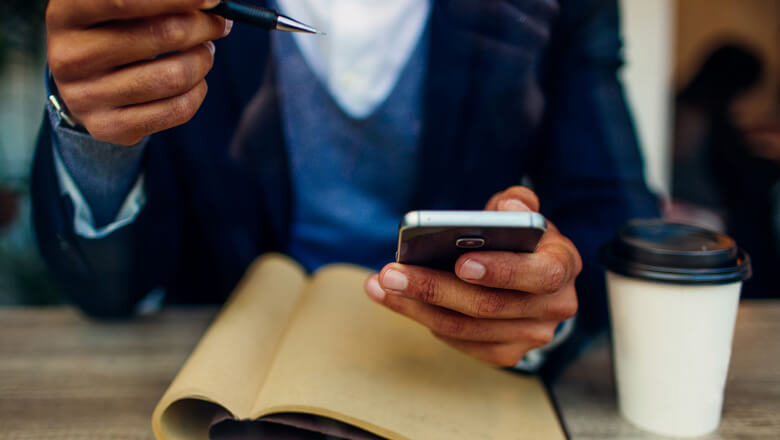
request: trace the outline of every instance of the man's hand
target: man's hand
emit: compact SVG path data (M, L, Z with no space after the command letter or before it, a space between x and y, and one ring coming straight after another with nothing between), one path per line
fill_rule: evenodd
M118 144L132 145L147 135L185 123L192 118L205 97L208 88L204 79L213 65L214 46L211 41L228 35L232 23L220 17L199 11L215 6L219 0L50 0L46 14L49 65L60 95L73 117L97 139Z
M380 273L369 278L365 287L368 294L373 300L428 327L434 335L455 348L491 364L502 366L513 366L530 350L545 345L550 342L559 323L574 316L578 307L574 282L582 267L581 259L575 246L548 221L548 229L534 253L493 252L489 251L466 253L455 264L455 274L410 265L388 264ZM515 187L494 196L486 206L486 210L517 211L539 211L539 202L534 193L524 187Z

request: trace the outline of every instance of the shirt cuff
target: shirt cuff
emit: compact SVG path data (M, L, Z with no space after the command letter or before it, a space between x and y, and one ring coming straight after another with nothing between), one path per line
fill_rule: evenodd
M539 371L545 363L550 352L559 346L569 338L574 330L576 317L559 324L552 341L548 345L530 351L512 368L518 371L529 373L535 373Z
M81 197L91 209L93 224L99 227L111 223L121 209L129 193L138 183L144 151L149 139L148 135L134 146L118 145L100 141L94 138L87 133L73 129L64 124L55 108L49 103L46 108L53 132L52 141L55 150L58 154L59 162L66 171L73 185L79 192Z
M75 233L83 238L94 239L104 238L113 232L135 221L146 202L145 191L144 174L140 175L126 198L113 222L101 227L96 227L91 209L66 169L57 150L53 149L55 169L62 194L67 196L71 199L74 209L74 221L73 225Z

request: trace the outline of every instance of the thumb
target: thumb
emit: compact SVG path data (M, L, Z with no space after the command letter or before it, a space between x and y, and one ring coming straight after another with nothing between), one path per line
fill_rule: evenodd
M498 203L498 211L528 212L532 212L532 209L525 203L521 200L517 199L510 199L512 198L503 200Z
M525 187L515 186L493 196L487 204L485 209L491 211L504 211L527 212L538 212L540 204L538 198L534 192Z

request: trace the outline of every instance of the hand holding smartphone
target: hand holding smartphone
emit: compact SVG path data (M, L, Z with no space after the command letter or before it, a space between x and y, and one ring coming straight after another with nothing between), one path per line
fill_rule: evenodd
M421 211L407 214L399 226L397 259L367 280L366 291L371 299L393 311L419 322L438 338L456 349L494 365L513 366L531 350L547 344L552 340L559 323L573 317L577 309L577 299L574 281L582 266L579 254L573 244L538 213L539 203L535 195L527 188L514 187L493 196L486 204L486 211Z
M396 259L398 263L430 267L434 269L453 271L456 260L464 253L474 251L490 251L533 252L547 229L546 221L541 214L532 212L484 211L414 211L405 215L399 227Z

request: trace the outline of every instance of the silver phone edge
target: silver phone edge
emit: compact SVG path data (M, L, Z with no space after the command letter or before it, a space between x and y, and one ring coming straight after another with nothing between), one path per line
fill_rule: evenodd
M412 211L404 215L399 226L399 231L411 227L528 227L540 229L546 231L547 227L546 219L540 213L532 212L481 211ZM519 214L529 219L523 224L518 224L516 220ZM474 221L475 216L480 219Z
M510 212L488 211L411 211L404 215L398 229L398 237L396 251L396 263L400 262L400 251L403 240L403 235L406 230L418 227L494 227L515 227L539 229L546 233L547 229L547 223L545 218L542 214L534 212ZM494 214L500 214L499 217L489 216L496 219L501 217L501 214L509 214L506 218L519 214L523 214L528 216L530 220L527 225L519 225L511 223L499 222L487 225L483 224L476 225L473 223L443 222L445 223L430 221L431 216L439 218L450 216L454 214L461 218L466 215L472 215L476 213L484 219L485 213ZM427 221L422 220L428 215Z

